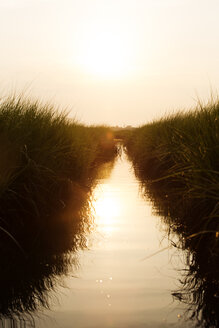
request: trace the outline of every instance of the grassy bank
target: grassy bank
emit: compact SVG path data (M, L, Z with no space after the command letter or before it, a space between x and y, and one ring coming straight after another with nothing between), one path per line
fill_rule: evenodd
M219 303L219 269L218 271L219 255L218 238L216 234L217 230L217 217L211 218L205 216L212 210L216 203L213 206L206 201L200 204L195 200L186 200L178 193L174 196L167 183L157 182L147 180L147 181L140 179L143 194L152 201L154 214L161 216L161 223L160 228L169 240L170 245L184 251L179 253L184 261L184 265L178 285L178 289L172 290L172 296L181 302L187 304L186 317L195 318L198 327L208 328L218 327L219 321L219 315L218 311ZM208 228L205 227L207 223Z
M128 154L133 163L136 174L142 183L157 191L160 198L172 202L182 212L178 224L190 227L183 237L187 238L192 235L202 237L208 232L212 238L212 242L208 247L218 247L219 215L219 101L214 103L210 103L205 106L200 105L195 110L185 113L183 112L167 117L134 130L125 143ZM198 212L190 217L190 213Z
M60 251L69 247L68 235L72 240L71 247L84 242L80 232L84 229L84 225L89 226L89 222L83 222L84 213L89 205L89 193L95 181L95 173L103 162L114 158L116 154L116 149L110 129L106 127L88 127L71 120L64 114L60 114L50 106L44 106L39 103L15 98L10 98L0 104L0 151L1 155L0 170L0 222L1 246L3 250L6 242L11 243L12 248L25 252L46 246L47 249L56 249Z
M186 113L182 112L151 123L134 130L130 137L125 141L128 153L139 175L145 180L158 180L169 187L169 193L179 193L183 199L197 199L200 204L207 201L215 203L219 202L219 195L218 191L219 185L219 101L213 104L211 103L205 106L200 106L195 110ZM212 213L209 213L209 217L217 213L217 206Z
M1 156L0 167L0 285L1 292L0 301L0 322L3 326L9 324L14 327L23 327L25 318L30 321L32 312L41 307L49 307L49 301L48 292L55 288L60 278L68 272L69 268L73 271L77 264L76 254L78 249L86 249L87 241L87 235L93 227L93 219L91 213L90 203L92 199L92 190L95 186L101 173L106 171L105 166L110 163L109 169L113 167L112 161L117 156L117 149L110 128L102 126L85 126L67 118L67 115L58 112L50 106L44 106L39 103L15 98L10 98L0 104L0 152Z
M217 327L219 320L218 314L219 272L218 266L219 254L219 101L205 105L200 105L195 109L189 112L181 112L151 123L136 129L124 141L129 157L133 163L136 175L141 183L144 194L152 200L156 212L163 217L169 236L177 232L179 239L178 247L188 251L187 263L188 269L184 273L184 279L182 279L182 289L173 294L180 300L188 304L191 316L196 318L203 327Z

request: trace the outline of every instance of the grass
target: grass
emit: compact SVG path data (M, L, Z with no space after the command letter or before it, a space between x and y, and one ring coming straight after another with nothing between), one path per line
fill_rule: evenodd
M47 294L49 290L55 288L57 278L67 273L69 266L78 266L74 255L77 250L86 248L87 242L86 236L93 226L93 220L90 210L90 204L92 197L92 190L96 184L103 166L110 161L114 160L117 154L117 150L111 129L104 126L85 126L73 120L68 119L67 114L59 112L50 106L19 98L11 97L0 103L0 152L1 156L0 167L0 255L1 259L0 276L2 294L0 300L0 322L4 322L4 318L10 318L13 322L33 311L40 306L49 306Z
M184 199L196 199L200 203L208 201L216 203L215 207L209 215L209 219L218 213L219 201L219 195L218 191L219 185L219 100L214 103L210 103L205 106L200 104L195 110L188 112L183 112L167 117L134 130L130 137L125 142L128 153L136 169L144 180L160 180L164 184L168 184L169 192L178 193Z
M105 126L88 127L68 119L66 114L58 112L50 106L14 97L0 103L0 150L1 154L0 173L0 232L3 246L8 238L15 247L17 242L24 251L36 248L44 243L53 247L58 244L57 235L63 230L69 230L67 220L73 226L75 231L82 227L81 216L82 208L86 208L89 199L88 195L95 179L95 172L103 162L114 158L116 154L116 148L111 130ZM71 213L70 218L66 219L68 210L71 206ZM59 246L65 247L62 239ZM75 241L79 238L75 234Z
M219 100L217 99L204 105L199 103L196 109L186 112L181 112L163 118L133 130L131 134L123 140L129 157L133 164L136 175L141 183L143 193L153 201L155 212L162 216L167 228L169 235L177 233L179 237L179 242L177 246L187 251L187 260L188 268L182 281L182 289L173 295L179 295L178 299L188 304L191 316L196 318L202 327L217 327L219 322L218 310L219 276L218 264L219 258L219 125Z

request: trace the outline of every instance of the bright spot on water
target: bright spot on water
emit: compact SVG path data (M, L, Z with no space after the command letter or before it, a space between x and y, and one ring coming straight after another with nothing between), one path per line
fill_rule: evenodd
M102 186L101 190L99 189L96 194L95 196L96 200L93 203L94 213L96 217L96 221L98 225L103 231L108 233L114 230L116 218L118 218L121 214L121 205L115 194L115 193L110 192L107 187L108 186Z

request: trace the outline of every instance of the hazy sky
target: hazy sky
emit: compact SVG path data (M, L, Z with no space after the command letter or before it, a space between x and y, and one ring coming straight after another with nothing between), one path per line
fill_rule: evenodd
M116 125L139 125L173 111L194 106L198 96L204 100L208 99L211 87L215 90L219 88L219 0L213 0L19 0L0 0L0 84L2 97L11 92L25 91L27 95L55 104L61 108L71 109L70 115L86 123L104 123Z

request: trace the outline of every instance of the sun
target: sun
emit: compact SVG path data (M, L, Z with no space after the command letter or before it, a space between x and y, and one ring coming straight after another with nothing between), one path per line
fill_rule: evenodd
M121 77L129 73L131 66L132 49L131 49L127 33L123 30L121 26L114 24L101 21L94 24L83 33L83 37L81 41L81 50L79 55L78 60L82 69L86 72L96 76L108 78L114 78Z
M93 39L88 42L87 46L87 50L82 57L83 66L88 72L102 76L114 76L121 75L125 70L125 64L124 59L125 55L123 50L120 45L118 36L114 35L110 33L99 32L99 34L93 37Z

